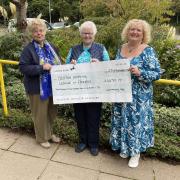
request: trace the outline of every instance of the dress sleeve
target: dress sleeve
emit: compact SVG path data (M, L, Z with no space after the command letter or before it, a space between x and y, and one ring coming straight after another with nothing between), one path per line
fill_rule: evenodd
M156 80L158 80L160 78L161 72L160 65L158 59L154 50L152 47L150 47L145 50L146 51L142 58L143 58L143 64L141 68L140 66L140 73L139 80L141 80L145 82L150 82Z
M110 60L109 55L105 47L103 47L103 61L107 61Z
M69 52L66 59L66 64L70 64L71 60L72 52L72 47L69 51Z

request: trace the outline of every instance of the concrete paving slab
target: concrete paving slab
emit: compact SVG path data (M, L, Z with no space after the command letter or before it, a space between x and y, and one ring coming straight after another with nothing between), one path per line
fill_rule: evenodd
M20 133L16 133L9 129L2 129L1 127L0 132L0 138L1 136L0 141L0 148L3 149L7 150L10 146L14 144L15 142L21 135Z
M98 178L98 172L97 172L93 170L77 167L70 165L54 162L50 162L47 167L46 169L40 178L40 180L97 180Z
M0 158L1 156L5 151L0 149Z
M131 180L128 178L129 179L126 178L115 176L107 174L101 173L98 180Z
M7 151L1 156L0 161L0 179L3 180L36 180L43 171L48 162L48 160L32 157L24 155L11 152Z
M154 176L152 166L152 162L149 158L147 161L141 159L140 162L139 166L136 168L129 168L128 165L128 159L122 159L119 155L115 154L114 155L112 154L110 155L104 154L102 157L100 169L101 172L104 172L109 174L116 175L122 177L133 179L144 180L153 180L154 178Z
M9 150L15 152L29 155L37 157L45 158L46 159L50 159L54 153L57 148L58 144L52 143L50 148L48 149L41 147L35 140L35 138L27 135L23 135L23 136L19 138L16 142Z
M157 160L153 160L153 167L155 174L155 179L158 180L180 180L180 165L176 165L168 164L164 162Z
M59 148L57 152L55 154L52 159L53 161L62 162L62 163L75 165L81 167L83 167L95 170L99 170L100 164L101 154L100 152L98 156L92 156L89 151L90 150L86 150L80 153L76 153L74 150L74 147L71 147L67 145L62 145L64 146L59 146Z

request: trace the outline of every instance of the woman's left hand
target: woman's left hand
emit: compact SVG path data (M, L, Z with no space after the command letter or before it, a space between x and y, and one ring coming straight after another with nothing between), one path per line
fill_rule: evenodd
M99 62L99 60L95 58L93 58L92 57L91 62Z
M136 76L140 76L140 71L137 66L131 66L129 69L129 70L132 74Z

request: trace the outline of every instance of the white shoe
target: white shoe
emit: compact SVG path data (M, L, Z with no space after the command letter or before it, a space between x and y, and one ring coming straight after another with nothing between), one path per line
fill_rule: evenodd
M57 143L61 142L60 141L60 138L53 134L51 138L52 142Z
M128 158L129 157L125 154L121 153L119 155L120 157L126 159L124 158Z
M140 154L136 154L136 155L130 158L128 165L129 167L134 168L138 166L139 164L139 162Z
M47 141L48 142L40 143L40 145L44 148L50 148L50 146L51 146L49 142Z

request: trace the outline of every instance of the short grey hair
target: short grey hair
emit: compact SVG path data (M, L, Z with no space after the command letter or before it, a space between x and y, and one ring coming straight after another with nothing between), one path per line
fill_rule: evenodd
M38 27L42 27L45 33L47 31L47 27L44 21L44 20L37 18L36 18L34 19L28 23L28 27L27 27L30 34L32 34L34 30Z
M93 35L96 35L97 31L97 29L95 23L91 21L85 21L84 24L83 22L79 28L80 34L82 34L83 29L86 28L92 29L93 33Z

